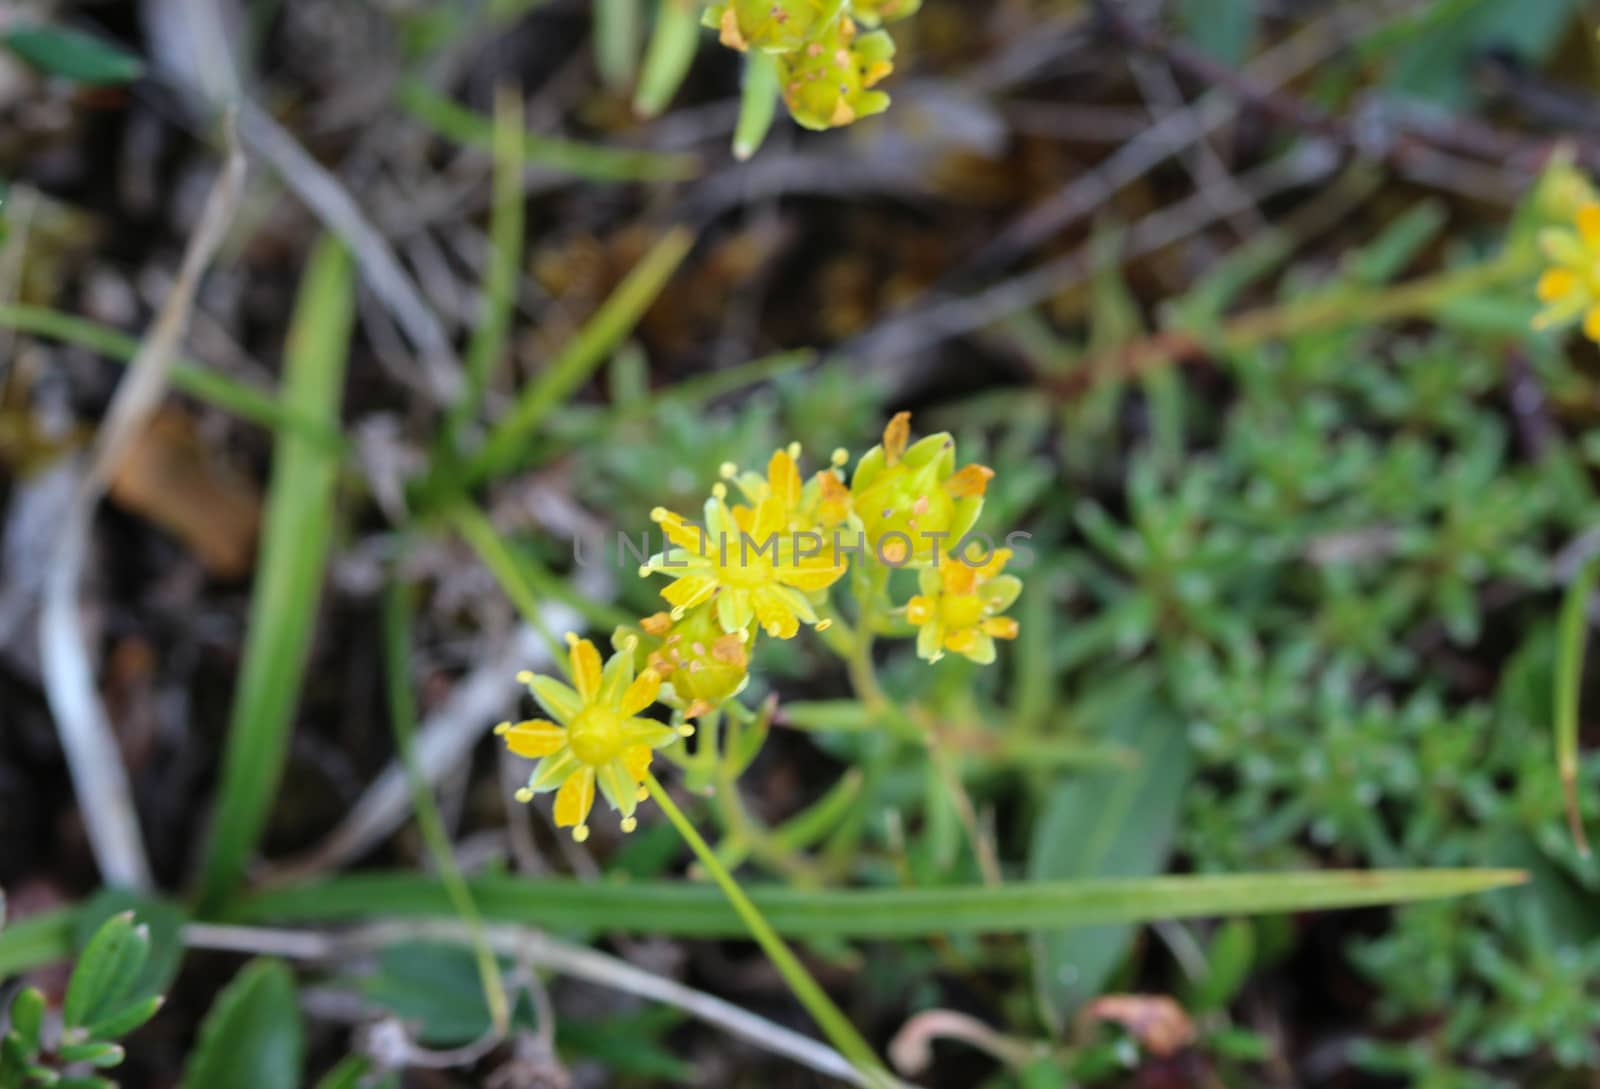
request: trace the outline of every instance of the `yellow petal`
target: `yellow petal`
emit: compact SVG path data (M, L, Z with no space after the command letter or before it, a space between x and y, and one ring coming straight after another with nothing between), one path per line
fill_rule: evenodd
M1559 300L1573 293L1579 286L1578 276L1569 269L1562 267L1554 267L1546 270L1538 279L1536 289L1537 297L1544 302L1551 302Z
M883 447L886 463L892 465L899 461L909 442L910 429L909 424L910 412L900 412L893 417L886 426L883 436Z
M911 598L907 603L905 616L908 623L918 626L923 625L933 619L934 611L934 603L927 597L919 595Z
M774 577L783 584L807 592L823 589L835 583L845 573L846 565L840 565L808 563L804 566L790 566L775 568Z
M798 633L799 622L792 606L785 596L774 588L763 586L752 590L751 598L757 621L771 635L781 639L791 638Z
M621 714L632 717L656 701L662 684L660 675L653 670L647 669L638 675L623 695L619 709Z
M709 575L684 575L662 590L662 597L676 607L687 609L703 601L716 591L717 585L716 579Z
M1019 633L1019 624L1014 618L1006 617L994 617L983 621L981 628L983 632L995 638L1011 640L1017 638Z
M979 632L972 628L968 628L950 632L946 637L945 645L948 649L958 653L965 653L977 645Z
M642 783L648 774L654 754L649 746L635 745L627 748L623 751L620 758L624 765L628 774L635 783Z
M702 528L687 522L678 514L658 507L651 514L652 519L660 525L665 536L674 544L696 555L706 555L706 535Z
M595 795L595 774L593 768L585 766L568 778L557 792L554 807L554 818L558 827L583 826L592 808Z
M771 457L768 468L768 477L772 494L784 511L790 510L799 504L802 482L795 460L787 450L778 450Z
M1583 321L1583 334L1592 341L1600 344L1600 305L1593 305L1586 311Z
M945 591L952 595L967 595L973 593L978 577L978 569L967 564L963 558L945 559L941 566Z
M550 755L560 749L566 743L566 731L555 723L547 720L535 719L499 728L496 732L505 739L508 749L517 755L529 758L538 758Z
M1576 213L1576 225L1580 236L1585 245L1592 248L1600 246L1600 202L1585 202Z
M601 659L593 643L585 638L573 641L571 648L571 676L575 687L582 701L586 704L593 702L599 693L601 683L602 671Z

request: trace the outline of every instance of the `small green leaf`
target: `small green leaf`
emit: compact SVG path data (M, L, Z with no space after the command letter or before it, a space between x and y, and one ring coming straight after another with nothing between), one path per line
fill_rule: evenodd
M378 971L363 982L362 991L372 1001L417 1027L417 1040L427 1046L454 1046L479 1038L491 1027L491 1017L472 952L463 946L423 942L409 942L388 947L380 953Z
M113 916L99 927L81 953L70 980L62 1011L65 1024L70 1027L81 1026L93 1011L103 1003L122 997L121 991L131 984L148 951L148 934L141 928L135 926L133 912L127 911Z
M97 37L67 28L46 26L21 26L7 31L0 40L17 55L42 72L88 85L115 85L139 79L144 74L144 65L139 58Z
M1195 988L1189 1006L1198 1013L1223 1009L1231 1002L1248 977L1254 963L1255 953L1254 926L1249 920L1229 919L1219 927L1207 950L1207 969L1205 977Z
M99 1040L114 1040L126 1035L143 1025L160 1010L165 1000L162 995L150 995L134 1001L98 1019L86 1027L90 1037Z
M181 1089L296 1089L300 1084L303 1044L293 976L283 964L268 959L249 962L219 996L202 1023L198 1040L181 1083Z
M316 1089L356 1089L363 1084L363 1080L371 1069L371 1062L363 1056L353 1055L343 1060L317 1082Z
M121 998L87 1015L91 1021L102 1020L131 1002L167 992L179 970L184 950L181 931L188 917L182 908L168 901L119 889L107 889L95 893L74 916L75 945L84 947L102 923L119 912L131 911L137 921L149 930L149 953L142 970Z
M99 1041L62 1044L56 1052L62 1062L70 1064L85 1062L100 1068L109 1068L119 1065L125 1058L124 1048L116 1044Z
M26 987L19 992L12 1003L10 1011L11 1027L24 1051L29 1055L38 1052L41 1029L46 1005L45 996L36 987Z

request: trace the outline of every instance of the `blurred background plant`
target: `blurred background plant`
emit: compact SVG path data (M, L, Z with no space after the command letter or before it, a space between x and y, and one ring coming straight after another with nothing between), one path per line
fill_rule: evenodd
M1600 1072L1595 867L1572 830L1600 831L1581 656L1595 548L1595 349L1576 329L1533 328L1550 229L1574 229L1596 168L1596 23L1575 1L1424 0L1288 5L1242 0L787 5L848 45L891 32L894 68L822 102L790 92L796 56L757 48L763 4L466 2L27 3L0 12L0 511L0 882L10 895L0 944L5 1076L118 1057L126 1083L278 1089L386 1084L818 1084L864 1076L815 1040L794 999L654 806L626 840L607 821L581 846L511 799L528 766L497 753L488 726L519 716L517 671L559 672L540 628L603 639L661 608L615 535L640 539L656 506L695 511L723 462L760 467L782 442L864 451L900 409L993 469L983 523L1025 533L1018 638L987 668L953 654L930 667L901 639L869 659L895 713L853 695L850 672L818 639L758 642L748 690L691 748L669 794L874 1051L921 1085L1582 1086ZM85 693L115 734L83 751L46 697L36 616L88 447L124 372L151 374L152 317L168 300L230 131L252 163L251 184L191 305L171 388L110 475L81 584ZM57 966L72 955L169 1004L122 1046ZM1334 913L1494 884L1494 874L1349 878L1336 870L1462 867L1525 870L1524 888ZM129 799L73 789L82 768L125 768ZM107 852L107 825L148 859ZM95 891L114 872L144 887Z

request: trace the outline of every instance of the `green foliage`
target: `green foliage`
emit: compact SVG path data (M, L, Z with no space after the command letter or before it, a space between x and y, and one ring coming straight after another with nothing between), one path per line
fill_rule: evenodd
M245 966L220 993L201 1024L199 1036L186 1067L180 1089L207 1089L224 1085L241 1089L297 1089L301 1084L301 1069L304 1044L293 975L286 966L272 960L256 960Z
M139 58L101 38L64 27L25 24L6 30L0 37L0 43L43 73L90 86L123 84L138 79L144 74L144 66Z
M9 1030L0 1040L0 1089L27 1089L46 1086L88 1089L115 1085L100 1075L64 1074L65 1067L113 1068L121 1064L125 1053L116 1041L138 1029L161 1008L163 997L149 989L152 966L159 975L163 970L150 962L151 936L148 926L135 923L134 912L126 911L111 916L91 931L78 957L58 1016L49 1011L44 993L34 987L24 987L13 996L8 1013Z

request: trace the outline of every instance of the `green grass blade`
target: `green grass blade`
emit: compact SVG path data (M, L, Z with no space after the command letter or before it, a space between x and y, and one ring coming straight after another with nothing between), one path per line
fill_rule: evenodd
M1503 869L1439 869L1312 872L1057 882L1018 882L995 887L817 891L755 887L748 894L777 932L789 938L918 938L957 933L1021 933L1039 929L1180 918L1288 913L1402 903L1480 893L1526 882L1524 871ZM493 876L468 883L484 919L586 933L610 931L708 938L742 937L744 926L718 889L709 885L662 881L541 879ZM456 915L447 891L430 876L402 872L357 874L258 894L232 904L224 918L239 923L315 924ZM0 976L60 960L70 956L75 910L66 909L15 922L0 932Z
M321 424L281 405L273 394L212 371L203 364L188 360L177 360L169 373L172 385L183 392L224 411L276 431L290 431L328 451L341 452L344 444L338 430ZM41 307L0 303L0 327L81 347L127 365L139 350L139 339L81 317Z
M775 119L780 92L780 79L775 59L757 49L746 55L740 107L733 144L733 155L742 162L750 159L764 142Z
M497 423L479 454L470 462L466 475L469 484L514 467L517 458L549 413L576 390L631 332L691 249L695 237L687 228L672 228L651 248L606 301L539 376L522 391L511 411Z
M1577 794L1578 764L1578 730L1583 663L1588 629L1588 607L1594 593L1596 578L1600 570L1600 556L1585 561L1574 577L1564 598L1560 616L1558 656L1556 666L1554 731L1559 773L1563 788L1571 833L1581 853L1587 857L1589 848L1582 824Z
M631 86L637 72L640 46L642 41L642 0L595 0L593 36L596 64L605 86L616 92L622 92Z
M586 180L600 182L668 182L696 177L701 171L700 159L692 155L608 147L524 132L524 160L531 165L561 171ZM400 106L416 120L436 132L463 145L494 150L494 120L459 104L412 80L401 85L397 93Z
M663 112L684 81L699 46L701 4L692 0L660 0L655 24L646 52L643 68L633 106L639 116L652 119Z
M483 311L469 343L466 359L466 385L447 420L446 435L452 446L461 429L478 410L496 364L505 351L521 273L525 225L522 185L524 134L521 94L504 88L497 93L494 135L494 198L490 229L490 258L483 293Z
M503 1038L510 1026L510 1005L497 962L484 937L482 918L458 866L443 821L419 762L414 740L418 713L410 673L414 606L413 589L396 580L385 594L383 617L385 661L391 721L399 756L405 769L420 832L456 913L472 934L475 959L495 1036Z
M1327 910L1457 896L1522 883L1526 874L1516 870L1442 869L1434 870L1316 871L1294 873L1014 883L992 887L818 891L754 887L748 893L778 934L795 938L917 938L956 933L1005 933L1163 919ZM716 888L705 884L484 877L470 884L486 919L582 932L617 931L686 937L729 938L743 935L743 924ZM432 878L397 873L356 875L262 894L240 903L230 917L239 922L321 923L384 916L452 916L449 898Z
M240 882L263 829L280 780L296 703L304 674L332 531L337 462L318 448L290 434L281 437L275 453L241 670L231 713L213 827L201 877L201 909L215 909ZM294 410L330 428L337 426L354 311L353 271L348 254L331 238L324 238L315 250L303 278L286 349L284 399Z

